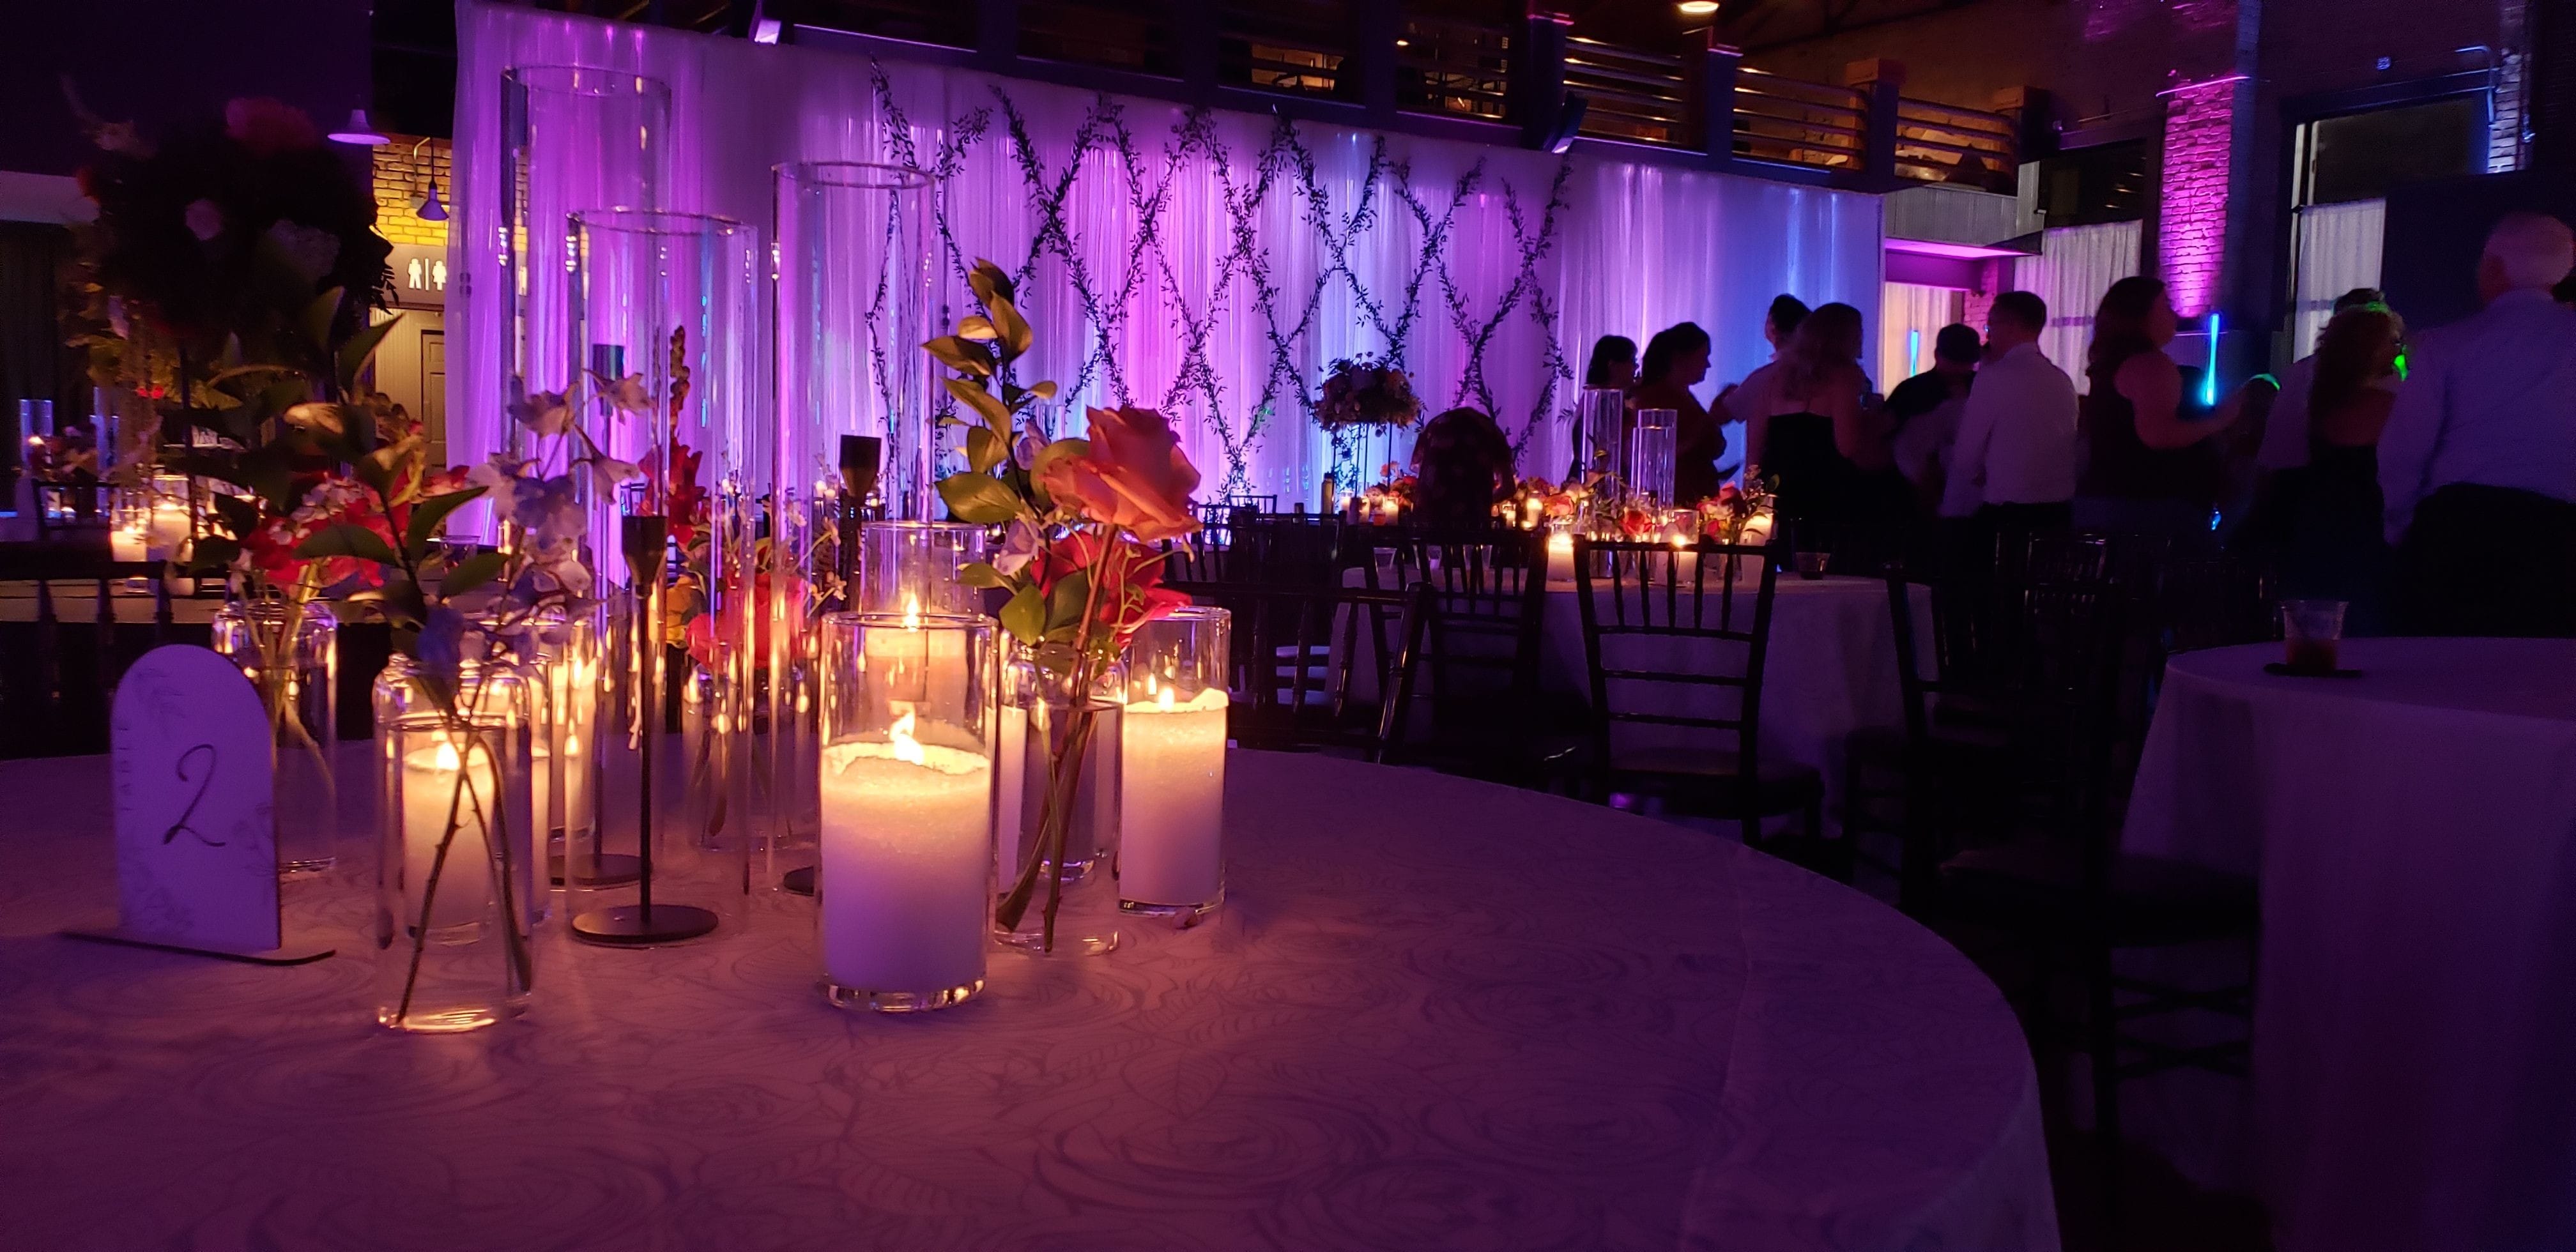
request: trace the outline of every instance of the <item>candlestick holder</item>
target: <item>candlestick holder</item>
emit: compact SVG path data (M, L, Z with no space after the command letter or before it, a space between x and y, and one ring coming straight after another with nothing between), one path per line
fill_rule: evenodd
M984 986L994 860L996 655L997 626L983 617L846 613L827 616L822 627L823 731L818 909L825 997L837 1006L895 1012L937 1009L964 1002Z
M1204 914L1218 907L1224 898L1223 841L1230 632L1230 615L1222 608L1192 605L1138 628L1129 646L1127 696L1122 729L1121 837L1117 860L1121 910L1150 915Z

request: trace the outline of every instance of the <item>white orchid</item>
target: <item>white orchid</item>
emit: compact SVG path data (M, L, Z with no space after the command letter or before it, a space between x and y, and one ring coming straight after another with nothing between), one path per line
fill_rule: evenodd
M1035 558L1044 542L1042 532L1034 523L1025 518L1014 518L1009 524L1001 550L993 556L991 563L996 571L1006 577L1015 575Z
M560 392L534 392L520 400L514 401L508 406L509 415L514 421L538 435L550 437L562 435L571 423L571 410L566 393Z
M606 384L603 395L619 413L651 417L655 408L654 398L646 387L642 374L633 374Z

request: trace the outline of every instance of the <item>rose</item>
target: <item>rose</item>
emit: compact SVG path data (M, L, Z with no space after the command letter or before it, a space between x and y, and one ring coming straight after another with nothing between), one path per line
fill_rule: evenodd
M1105 577L1092 596L1094 622L1110 629L1122 647L1136 629L1192 602L1187 594L1161 586L1163 559L1132 538L1119 537L1104 551L1098 538L1088 531L1076 531L1042 545L1029 567L1039 593L1050 594L1063 579L1098 568Z
M271 97L239 97L228 101L225 107L226 135L258 156L266 157L317 146L321 140L318 128L303 111Z
M1194 533L1201 528L1188 503L1201 478L1182 451L1166 419L1156 411L1131 408L1109 410L1089 409L1089 449L1086 455L1060 458L1050 463L1038 480L1051 498L1089 520L1127 530L1140 540L1156 542Z

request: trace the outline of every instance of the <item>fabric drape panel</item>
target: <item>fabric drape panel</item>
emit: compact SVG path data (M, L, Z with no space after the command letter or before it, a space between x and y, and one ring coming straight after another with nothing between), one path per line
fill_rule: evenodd
M2333 301L2346 292L2358 287L2378 287L2381 281L2386 202L2377 199L2311 206L2298 211L2291 349L2292 359L2309 355L2332 314Z
M2102 296L2116 280L2141 273L2143 223L2134 221L2051 229L2044 232L2040 257L2018 259L2014 266L2014 287L2038 294L2048 306L2049 322L2039 342L2043 353L2075 380L2079 392L2090 390L2084 372L2085 354L2091 338L2093 318Z
M1878 392L1888 393L1907 378L1931 367L1937 335L1942 327L1963 320L1966 293L1960 289L1907 283L1884 283L1879 319L1882 328L1873 376Z
M1613 332L1639 340L1676 321L1697 321L1716 341L1704 400L1766 358L1760 318L1775 293L1877 307L1880 211L1874 197L1715 175L1373 133L1129 99L945 68L725 40L462 0L456 125L458 193L450 265L468 280L451 286L451 451L464 461L498 445L506 327L480 314L504 277L493 238L501 73L512 65L575 64L646 74L670 84L674 99L665 208L722 214L771 227L772 166L797 159L914 163L937 177L945 326L972 307L962 275L980 257L1014 274L1038 338L1023 379L1052 378L1066 388L1056 427L1078 434L1081 404L1128 403L1165 409L1205 477L1202 499L1243 491L1311 501L1336 452L1307 409L1331 360L1365 352L1401 361L1430 414L1460 404L1490 411L1516 439L1539 439L1543 420L1568 408L1592 339ZM1410 433L1345 451L1347 465L1407 458Z

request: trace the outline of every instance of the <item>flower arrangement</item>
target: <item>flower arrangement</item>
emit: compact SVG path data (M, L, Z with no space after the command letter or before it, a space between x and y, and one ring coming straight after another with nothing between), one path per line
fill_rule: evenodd
M1769 485L1761 480L1748 478L1745 486L1740 488L1734 483L1722 484L1717 493L1700 501L1697 507L1702 535L1727 544L1735 544L1742 541L1753 522L1770 514L1772 494Z
M1328 431L1354 427L1408 427L1419 417L1423 406L1412 390L1406 372L1369 355L1333 360L1314 411L1317 424Z
M1138 628L1189 602L1187 596L1161 586L1163 553L1148 545L1185 539L1201 528L1189 501L1200 480L1163 415L1143 408L1087 409L1087 438L1049 438L1029 410L1058 391L1051 381L1021 387L1009 379L1010 364L1030 349L1034 334L1016 308L1010 279L989 261L977 261L968 282L985 312L962 319L953 335L931 340L924 348L959 375L942 382L974 420L950 419L966 427L968 467L936 485L951 513L960 521L1006 528L1003 546L990 562L968 566L963 577L972 585L1009 591L999 624L1049 676L1076 692L1090 692ZM1090 705L1077 699L1067 734L1050 759L1037 846L995 909L995 923L1014 930L1036 898L1042 864L1057 867L1047 878L1042 943L1052 951L1062 888L1062 859L1077 784L1094 725Z
M1561 486L1539 478L1521 479L1512 497L1496 506L1503 522L1526 529L1537 529L1543 524L1570 526L1581 516L1589 500L1595 478L1578 481L1570 479Z

